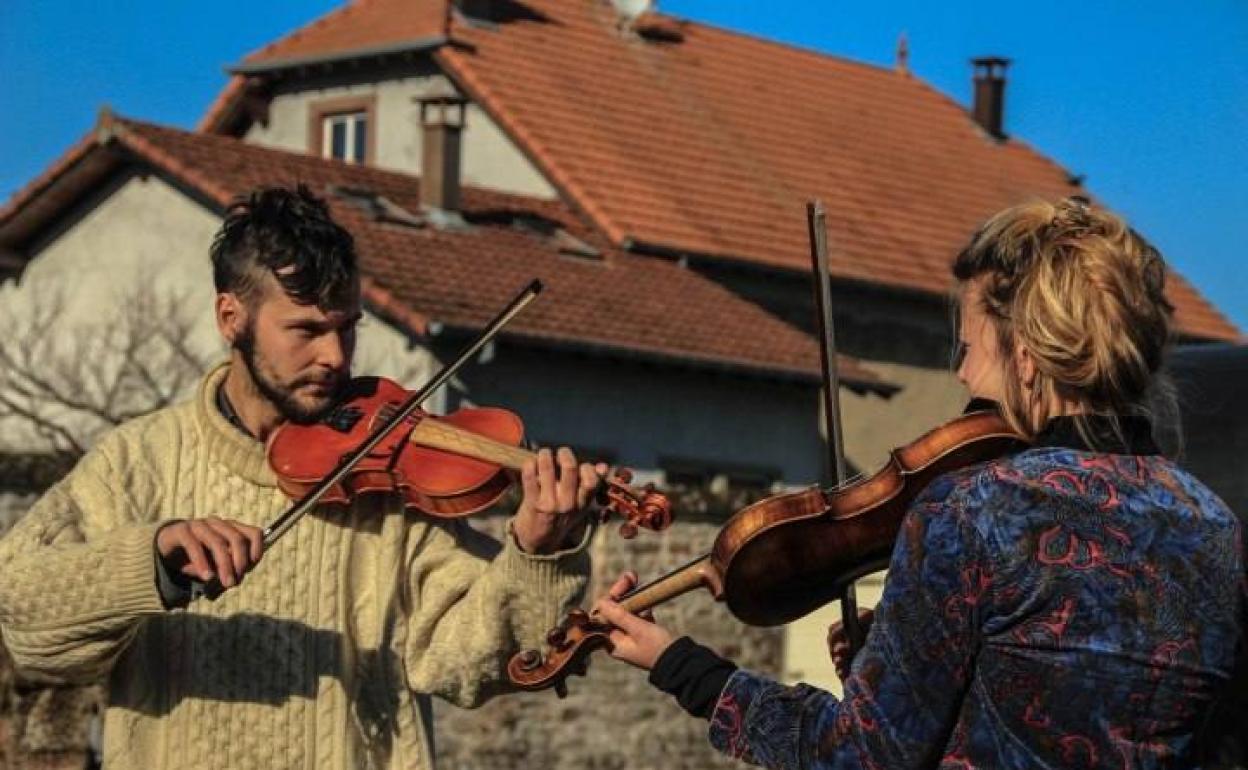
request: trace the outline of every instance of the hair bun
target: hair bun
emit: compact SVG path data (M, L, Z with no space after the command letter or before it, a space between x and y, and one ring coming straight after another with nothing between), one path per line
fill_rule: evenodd
M1016 345L1028 351L1039 373L1034 390L1042 402L1077 401L1096 413L1127 414L1141 401L1163 359L1173 308L1164 295L1166 268L1160 253L1130 228L1120 217L1094 206L1084 196L1072 196L1052 203L1040 201L1018 205L995 214L979 229L954 263L954 275L961 281L984 278L981 295L984 311L993 319L1003 360L1013 362ZM1036 418L1031 409L1017 403L1009 407L1020 419L1023 414Z

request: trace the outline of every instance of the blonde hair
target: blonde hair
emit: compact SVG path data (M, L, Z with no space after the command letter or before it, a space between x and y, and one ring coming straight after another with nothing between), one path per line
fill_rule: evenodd
M1160 253L1113 213L1094 207L1083 197L1071 197L1054 203L1035 200L997 212L976 232L954 263L954 275L961 283L982 278L981 306L994 324L1002 359L1013 364L1016 344L1027 350L1038 369L1029 401L1017 376L1006 376L1002 408L1004 418L1023 435L1034 436L1048 418L1049 405L1060 400L1077 402L1093 413L1116 418L1144 410L1170 338L1170 324L1173 308L1164 296L1166 266ZM1076 423L1086 439L1091 440L1085 419Z

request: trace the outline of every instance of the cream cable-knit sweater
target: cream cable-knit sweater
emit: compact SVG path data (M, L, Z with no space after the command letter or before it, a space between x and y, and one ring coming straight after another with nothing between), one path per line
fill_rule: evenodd
M156 528L169 519L214 515L264 527L291 503L277 488L261 444L242 434L217 411L213 397L226 372L224 365L207 375L196 399L130 422L109 434L0 541L0 629L17 665L27 673L65 682L110 674L104 743L106 768L239 768L430 768L433 764L430 693L469 707L503 689L503 665L511 651L536 645L584 589L589 563L583 548L550 557L529 557L509 542L504 547L460 522L442 522L400 511L392 498L365 499L344 513L312 512L273 546L243 583L214 602L199 600L185 610L165 611L156 586L154 544Z

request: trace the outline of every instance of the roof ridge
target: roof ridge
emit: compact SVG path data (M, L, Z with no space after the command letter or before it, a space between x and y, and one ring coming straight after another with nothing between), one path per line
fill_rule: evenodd
M310 30L322 26L335 17L341 16L371 0L347 0L349 1L325 13L318 16L284 35L245 55L241 60L245 62L250 60L274 49L279 45L286 41L299 39L307 34Z
M768 38L745 31L713 23L686 18L660 12L651 12L656 16L664 17L682 24L701 28L708 31L738 38L765 45L772 48L786 49L792 52L831 60L858 68L869 70L877 73L900 77L904 77L892 67L861 60L853 59L847 56L780 39ZM911 72L906 77L914 78L918 77Z
M1007 134L1003 140L992 140L1004 147L1014 147L1055 168L1069 179L1074 178L1074 174L1063 164L1033 146L1025 140L1020 138L1016 135ZM911 76L909 78L935 96L947 102L955 109L965 114L977 130L983 131L969 115L968 108L952 96L921 77Z

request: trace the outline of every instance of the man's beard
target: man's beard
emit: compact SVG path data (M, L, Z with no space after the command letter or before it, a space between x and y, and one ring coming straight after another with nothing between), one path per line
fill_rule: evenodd
M322 381L311 377L300 377L289 383L283 383L271 373L272 369L265 357L256 349L254 327L249 323L234 342L233 347L239 351L257 389L278 411L288 421L300 424L316 423L333 408L346 384L347 378L336 374L331 384L332 394L321 404L312 408L303 404L296 397L297 389L308 384L315 384Z

